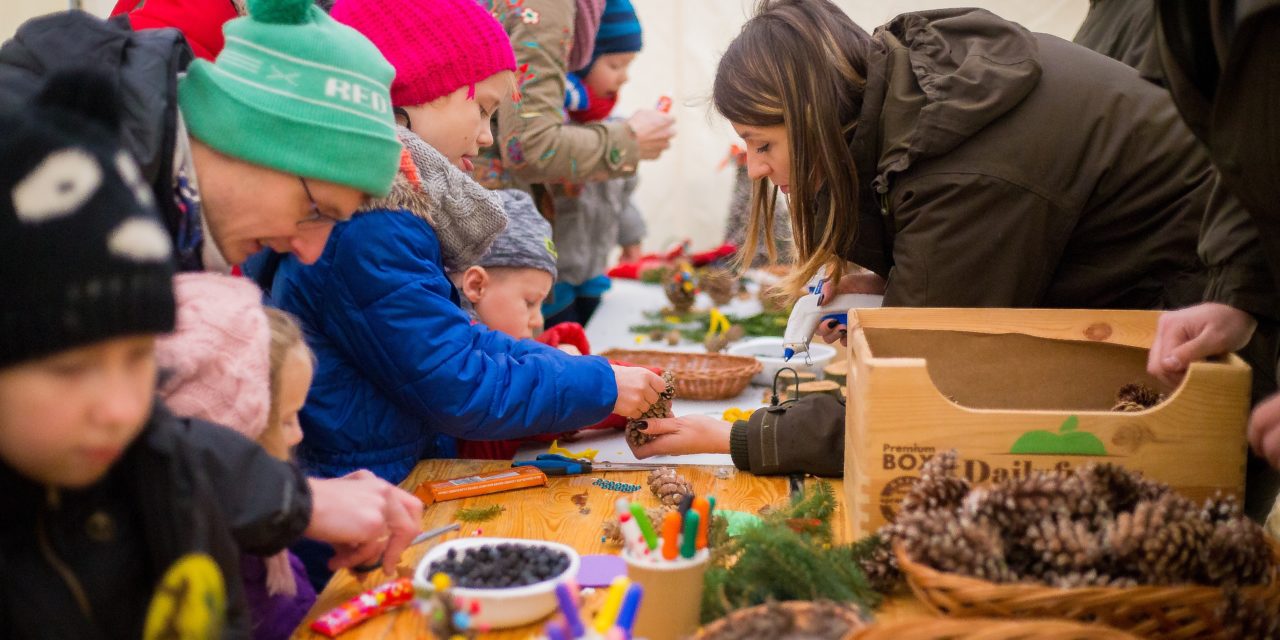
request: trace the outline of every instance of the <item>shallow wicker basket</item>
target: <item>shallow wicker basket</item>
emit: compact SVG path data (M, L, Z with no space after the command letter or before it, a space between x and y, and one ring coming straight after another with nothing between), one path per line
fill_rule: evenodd
M676 398L690 400L714 400L731 399L741 394L751 379L763 367L759 361L751 357L716 354L614 349L598 354L607 358L635 365L658 367L674 373L676 378Z
M1137 640L1137 636L1109 627L1062 620L1006 620L982 618L944 618L915 618L886 623L877 623L852 634L847 640Z
M967 576L941 572L911 559L900 544L895 550L901 568L912 591L930 609L940 614L965 618L982 617L1011 618L1061 618L1101 623L1143 637L1173 640L1225 637L1216 615L1216 610L1226 599L1222 589L1200 585L1164 586L1059 588L1034 584L998 584ZM1274 603L1280 595L1280 572L1274 567L1269 584L1242 588L1240 594Z
M703 627L693 638L697 640L755 640L741 637L741 625L749 618L768 615L771 608L780 609L791 616L796 626L794 630L798 635L808 638L820 638L816 631L825 626L829 627L829 617L834 614L844 622L848 629L843 638L849 638L849 634L855 633L865 625L854 609L829 602L797 601L788 601L779 603L758 605L736 611Z

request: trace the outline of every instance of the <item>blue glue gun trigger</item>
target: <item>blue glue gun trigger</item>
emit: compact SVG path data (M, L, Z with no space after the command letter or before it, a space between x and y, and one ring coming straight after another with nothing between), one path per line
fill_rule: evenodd
M847 327L848 322L847 317L848 313L839 313L837 314L828 314L822 318L821 322L825 322L828 320L835 320L838 325L846 325Z

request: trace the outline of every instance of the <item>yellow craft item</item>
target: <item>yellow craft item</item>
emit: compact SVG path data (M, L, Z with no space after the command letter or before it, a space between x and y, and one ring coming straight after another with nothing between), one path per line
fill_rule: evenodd
M726 334L732 327L732 325L724 314L717 308L712 308L709 313L709 325L707 337L711 337L714 334Z
M611 583L604 603L594 618L593 626L599 634L605 634L615 623L620 610L624 595L630 584L630 580L625 576L617 576Z
M565 456L566 457L577 460L585 459L593 461L598 453L598 449L586 449L576 453L569 450L558 445L558 439L553 441L548 450L549 454Z
M728 409L723 412L722 419L729 422L744 421L749 420L753 412L744 410L740 408L734 407Z
M443 572L434 574L431 578L432 585L437 592L444 591L450 588L451 584L451 578Z

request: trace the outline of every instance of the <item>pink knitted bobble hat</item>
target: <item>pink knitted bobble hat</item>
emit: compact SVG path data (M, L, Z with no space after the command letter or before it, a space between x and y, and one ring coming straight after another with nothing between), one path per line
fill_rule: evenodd
M330 13L334 19L355 29L370 40L397 71L390 90L393 106L413 106L423 104L484 80L501 71L515 71L516 63L510 40L499 22L475 0L338 0Z
M270 405L270 329L258 288L247 279L209 273L188 273L176 276L174 280L177 315L175 332L157 341L156 356L161 382L159 392L168 407L177 415L197 418L228 427L256 441L268 425Z

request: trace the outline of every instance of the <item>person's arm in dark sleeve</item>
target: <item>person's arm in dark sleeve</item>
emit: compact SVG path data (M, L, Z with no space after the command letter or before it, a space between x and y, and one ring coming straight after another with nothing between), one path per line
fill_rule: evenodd
M730 434L730 451L735 467L759 475L774 475L794 473L806 473L822 476L841 476L844 468L845 406L839 399L826 395L816 395L803 398L789 405L763 408L754 412L748 420L734 422Z

